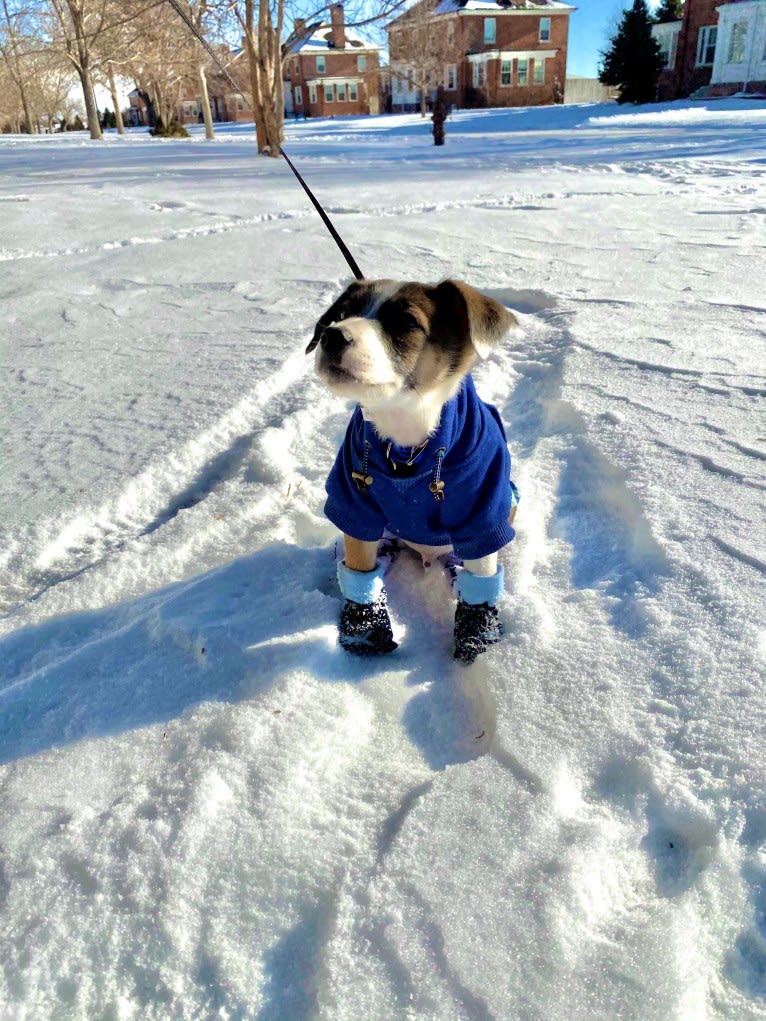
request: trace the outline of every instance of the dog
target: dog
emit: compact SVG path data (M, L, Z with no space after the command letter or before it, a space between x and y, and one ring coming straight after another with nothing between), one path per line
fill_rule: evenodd
M504 580L497 552L514 538L512 523L518 501L505 432L497 410L479 399L470 372L477 359L485 359L517 322L510 310L461 281L447 280L437 284L407 283L390 280L361 280L350 284L318 321L305 353L315 353L315 372L333 393L358 403L327 481L326 516L344 533L344 557L338 566L338 581L345 600L339 626L339 642L348 652L375 656L395 649L383 580L385 563L379 558L379 543L385 536L403 542L420 552L425 562L450 551L463 566L456 573L455 658L469 664L503 633L497 608Z

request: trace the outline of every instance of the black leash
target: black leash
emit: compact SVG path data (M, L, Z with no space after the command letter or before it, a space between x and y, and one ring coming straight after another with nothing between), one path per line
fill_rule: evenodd
M360 280L364 278L358 265L329 218L324 209L316 198L311 190L282 147L280 147L280 152L303 189L319 214L328 230L339 248L356 279Z
M363 279L363 274L355 260L322 206L315 196L282 147L280 146L279 151L318 213L341 252L349 267L357 280ZM199 42L216 65L234 90L246 102L248 101L214 50L199 31L197 27L177 0L166 0Z

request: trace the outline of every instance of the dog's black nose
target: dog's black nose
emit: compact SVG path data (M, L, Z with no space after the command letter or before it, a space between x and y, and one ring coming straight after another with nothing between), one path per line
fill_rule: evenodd
M323 329L320 340L320 344L328 356L338 356L351 342L341 329L332 326L328 326Z

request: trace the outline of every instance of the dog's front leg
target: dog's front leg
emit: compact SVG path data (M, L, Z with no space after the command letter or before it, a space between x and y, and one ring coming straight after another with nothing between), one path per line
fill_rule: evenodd
M365 572L375 570L377 563L377 557L378 541L369 541L359 540L345 533L344 538L344 560L347 567L352 571Z
M502 566L498 566L498 554L494 553L482 558L464 560L464 566L457 579L458 604L456 608L454 634L455 644L454 657L465 663L471 663L491 645L497 643L502 635L502 627L496 605L504 589L504 574Z
M339 641L343 648L352 653L362 655L378 655L392 651L398 646L393 638L383 582L383 565L377 561L377 541L364 541L344 534L344 560L339 563L337 572L339 585L345 600L339 624Z

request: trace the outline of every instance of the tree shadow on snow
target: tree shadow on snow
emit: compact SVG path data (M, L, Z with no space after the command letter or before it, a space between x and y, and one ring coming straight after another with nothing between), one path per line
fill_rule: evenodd
M333 550L304 550L294 546L281 545L268 548L212 571L120 605L101 610L59 617L13 633L0 641L0 763L84 738L112 735L174 718L204 700L237 702L268 688L276 677L271 673L254 671L248 647L289 638L300 650L301 662L309 664L331 646L340 601L335 592Z
M392 655L374 659L350 657L337 646L336 628L340 607L333 550L275 545L212 571L112 608L58 617L0 639L0 764L87 738L110 736L155 724L164 724L205 701L241 702L265 692L284 674L299 670L322 682L361 683L386 674L407 686L422 685L424 690L408 699L403 722L410 737L434 768L481 755L471 714L481 700L470 687L470 672L452 663L450 657L451 602L445 593L441 619L423 613L416 592L395 583L399 567L393 569L392 608L395 616L411 623L401 648Z

